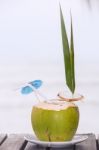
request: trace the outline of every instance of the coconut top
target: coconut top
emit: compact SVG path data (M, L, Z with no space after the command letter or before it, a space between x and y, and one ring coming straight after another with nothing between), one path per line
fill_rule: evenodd
M70 107L77 107L74 103L70 102L63 101L57 100L51 100L49 101L39 102L39 103L35 105L35 107L43 109L52 110L58 111L66 109Z

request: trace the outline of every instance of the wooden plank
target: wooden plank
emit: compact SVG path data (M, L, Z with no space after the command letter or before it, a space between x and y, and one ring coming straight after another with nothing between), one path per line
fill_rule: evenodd
M4 134L0 135L0 139L1 143L0 150L67 150L65 149L71 150L75 150L73 149L78 150L97 150L96 142L96 138L94 134L88 134L88 139L85 141L75 145L75 146L70 147L66 148L47 148L41 147L37 145L35 145L31 143L27 143L24 139L23 137L25 136L22 134L12 134L8 136L8 137L7 139L7 135L2 135ZM98 138L98 145L99 143L99 136ZM5 142L2 142L3 141Z
M99 150L99 136L98 134L97 141L97 150Z
M7 136L7 134L0 134L0 145L6 140Z
M39 146L32 143L30 143L28 142L24 150L46 150L46 148L42 147Z
M0 150L21 150L25 147L27 143L24 139L24 135L20 134L19 135L17 134L13 134L9 135L7 139L4 141L0 147Z
M74 150L75 147L73 146L72 146L65 148L66 147L62 148L50 148L50 150Z
M88 139L80 143L75 145L75 150L97 150L96 139L95 135L93 134L88 134Z
M46 148L38 146L39 145L35 145L31 143L28 143L25 148L24 150L66 150L66 148L54 148L46 147ZM68 147L67 150L74 150L74 146L70 147Z
M41 147L37 145L31 144L33 143L28 143L25 148L24 150L66 150L66 148L52 148L46 147L48 148ZM68 147L67 150L74 150L74 146L70 146L72 147Z

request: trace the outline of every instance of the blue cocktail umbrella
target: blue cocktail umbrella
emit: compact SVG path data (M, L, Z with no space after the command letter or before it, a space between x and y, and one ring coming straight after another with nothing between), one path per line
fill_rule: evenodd
M34 89L39 89L41 86L43 82L40 80L33 80L35 81L28 82L26 86L22 87L21 92L23 94L29 94L33 92L34 91L36 90Z
M43 84L42 80L35 80L30 82L29 81L26 85L25 83L25 86L21 88L21 93L25 95L29 94L33 92L34 92L35 95L38 100L40 101L39 96L42 97L43 97L44 101L46 99L47 101L47 98L38 90L42 85Z

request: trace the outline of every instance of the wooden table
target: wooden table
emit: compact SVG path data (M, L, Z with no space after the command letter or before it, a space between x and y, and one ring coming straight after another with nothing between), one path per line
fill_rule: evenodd
M46 147L48 148L41 147L37 145L33 145L32 143L28 143L28 142L24 140L24 135L26 134L9 134L11 135L4 134L0 134L0 150L99 150L99 139L98 137L96 141L96 138L94 134L86 134L88 135L88 139L85 141L78 144L72 146L68 148L52 148Z

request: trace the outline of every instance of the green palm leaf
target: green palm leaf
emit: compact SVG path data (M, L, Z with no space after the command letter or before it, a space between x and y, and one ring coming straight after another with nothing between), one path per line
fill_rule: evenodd
M70 47L70 52L71 66L71 74L72 78L71 76L72 84L72 93L74 93L75 89L75 70L74 66L75 68L74 63L74 46L73 37L73 33L72 20L72 16L71 19L71 34Z
M65 69L66 83L71 92L74 93L75 89L75 80L74 65L74 51L73 36L73 32L72 23L72 19L71 22L71 40L70 47L69 49L69 44L67 35L65 25L63 16L61 8L61 5L60 8L60 13L61 23L61 27L62 41L63 47L64 61Z

